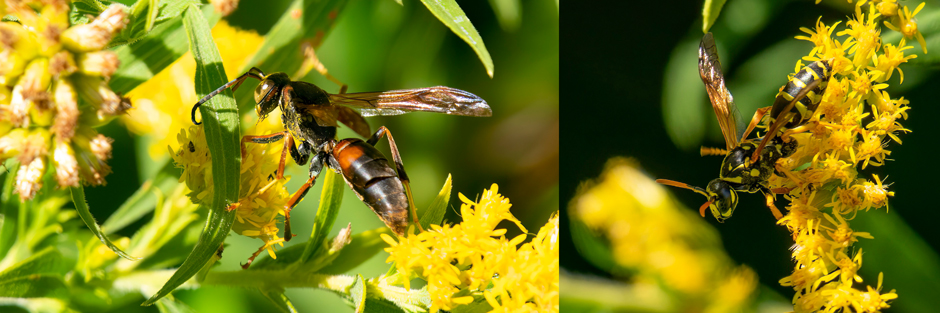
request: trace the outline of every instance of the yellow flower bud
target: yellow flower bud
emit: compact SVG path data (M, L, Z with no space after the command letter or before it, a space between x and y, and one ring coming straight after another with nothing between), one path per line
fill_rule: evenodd
M80 113L78 109L77 96L74 89L68 80L60 79L55 84L54 96L57 112L52 130L59 141L69 141L74 135Z
M42 177L46 169L45 158L37 158L26 164L22 164L18 171L15 186L15 192L19 194L21 201L31 200L42 186Z
M100 76L106 78L110 78L112 74L116 71L120 63L115 53L111 51L98 51L79 55L77 60L78 66L82 73L93 76Z
M4 160L18 155L23 151L27 133L26 129L16 128L0 138L0 160Z
M56 140L53 155L53 161L55 166L57 182L60 187L67 187L65 186L78 187L79 179L78 173L79 169L78 163L74 155L74 152L68 143Z
M51 77L49 70L49 60L46 58L36 58L29 63L24 74L17 84L17 86L22 86L22 95L25 100L36 100L48 98L47 91L49 88Z

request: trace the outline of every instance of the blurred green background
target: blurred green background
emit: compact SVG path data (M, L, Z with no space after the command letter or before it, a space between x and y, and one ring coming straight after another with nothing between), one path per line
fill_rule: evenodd
M722 146L723 139L696 69L698 43L702 35L701 0L667 0L663 1L607 1L587 6L569 3L565 6L561 39L564 130L561 134L562 158L560 194L563 203L571 200L580 182L598 177L607 159L616 156L634 157L651 177L672 179L700 186L717 177L720 157L699 157L699 146ZM923 312L935 310L940 301L935 296L940 287L940 230L934 225L940 216L932 196L936 193L936 145L939 129L935 120L940 114L934 88L940 84L936 63L922 63L940 51L934 48L925 57L919 44L909 40L919 58L903 67L905 81L900 86L896 76L889 81L891 96L910 100L910 119L901 123L914 132L900 136L904 145L889 144L890 160L884 167L869 167L859 175L865 178L877 173L897 195L889 200L890 211L878 210L860 214L851 222L854 230L871 232L875 240L862 240L856 247L864 249L862 276L868 285L876 286L879 272L884 272L884 290L897 289L898 297L889 312ZM799 58L809 53L812 43L795 40L800 27L813 27L820 16L825 24L848 20L853 8L844 1L826 1L816 6L813 1L728 1L713 29L728 84L744 121L749 121L756 108L771 105L774 97ZM743 194L733 218L720 225L711 217L706 219L719 230L726 250L736 262L752 267L758 273L761 283L789 299L794 290L779 285L778 280L790 274L793 268L789 249L793 242L785 228L776 226L760 195ZM561 267L570 272L611 277L582 258L571 240L567 214L562 214L563 233ZM705 202L701 195L674 188L670 191L692 211ZM923 22L940 9L940 3L931 0L919 15L922 30L936 29L936 22ZM900 1L912 9L921 2ZM939 39L928 37L928 47ZM675 105L688 100L694 105ZM894 32L883 27L884 35Z
M559 149L558 86L558 7L555 1L462 1L460 5L480 33L495 63L495 75L491 80L473 50L439 21L419 1L406 1L401 5L390 1L350 1L339 15L335 27L317 51L318 57L334 76L349 85L349 92L389 90L444 85L469 91L485 99L493 109L493 118L469 118L417 112L405 116L367 118L372 129L385 124L393 133L412 182L416 205L423 210L429 205L449 174L453 175L453 193L446 221L459 221L457 191L473 198L495 182L514 205L512 211L530 231L540 228L558 208L558 153ZM114 158L109 162L114 170L107 186L85 189L93 215L103 221L149 177L139 172L155 163L146 153L147 140L130 134L120 123L112 123L100 130L114 140ZM198 311L252 312L272 309L268 301L255 291L223 288L205 288L196 291L178 290L174 295ZM289 1L242 1L239 9L225 19L234 26L257 31L264 35L287 8ZM332 235L350 222L355 233L385 226L351 191L347 190ZM286 292L299 310L309 312L339 312L352 310L337 296L321 290L295 289ZM219 270L235 270L263 243L259 240L233 234L226 240L227 246ZM318 183L292 213L294 232L301 238L308 238L321 188ZM382 252L352 272L373 278L387 271L386 253ZM288 185L289 192L295 191L307 175L307 168L290 163L285 173L294 177ZM338 92L339 87L312 71L304 80L312 82L330 92ZM148 219L149 215L118 233L128 237ZM256 82L250 81L236 93L236 99L252 91ZM254 115L253 103L238 102L243 112ZM501 10L504 19L498 19L493 6L509 4L510 10ZM516 227L506 224L510 238L521 233ZM340 129L339 138L356 137L351 131ZM139 308L134 304L122 309L157 311L154 307ZM382 141L378 148L388 155L388 144Z

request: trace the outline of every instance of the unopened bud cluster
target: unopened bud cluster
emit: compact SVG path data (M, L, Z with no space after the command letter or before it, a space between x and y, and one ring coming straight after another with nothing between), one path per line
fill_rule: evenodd
M16 173L15 190L23 201L31 199L42 186L42 177L52 168L59 187L78 186L80 180L89 185L102 185L111 170L106 161L111 158L111 139L99 134L94 128L108 122L130 108L130 102L110 89L108 81L119 65L115 52L104 50L113 36L128 24L126 7L118 4L112 5L88 24L70 26L68 1L54 0L37 3L22 1L6 1L5 6L0 5L0 15L14 15L19 21L0 21L0 164L13 157L21 164Z

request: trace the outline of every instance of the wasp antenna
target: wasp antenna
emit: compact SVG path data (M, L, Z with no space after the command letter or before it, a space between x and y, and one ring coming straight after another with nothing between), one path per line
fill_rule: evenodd
M729 150L718 148L704 147L700 147L700 152L701 156L720 155L727 155Z
M665 185L682 188L684 189L688 189L705 196L708 197L708 195L705 190L699 187L692 186L687 184L675 181L664 179L657 179L656 182Z
M701 206L699 210L702 217L705 217L705 210L709 207L712 202L711 198L710 200L709 200Z
M241 75L237 78L232 80L208 94L198 101L193 107L191 112L191 116L192 122L196 125L202 124L196 121L195 114L199 107L213 97L223 91L227 88L232 87L234 91L246 78L251 77L263 80L265 75L261 70L253 66L249 71ZM256 71L257 73L252 72Z

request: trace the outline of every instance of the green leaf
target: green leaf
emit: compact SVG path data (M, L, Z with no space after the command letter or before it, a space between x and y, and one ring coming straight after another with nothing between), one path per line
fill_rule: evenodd
M355 312L360 313L364 312L367 295L367 288L365 280L363 279L361 275L357 274L355 278L355 282L349 290L349 297L353 304L355 308Z
M0 298L0 309L4 309L6 307L18 307L30 312L65 312L67 307L66 301L61 299L49 298Z
M662 107L664 122L668 134L674 144L681 149L686 150L697 149L706 133L706 118L714 119L714 114L707 109L705 89L697 70L697 50L699 43L699 38L687 38L675 46L670 57L665 70L662 95Z
M111 46L130 44L135 42L146 36L154 27L166 22L181 15L186 8L192 5L197 5L201 2L192 0L185 0L163 1L158 4L156 0L139 0L130 8L128 14L129 24L121 31L113 37L110 43Z
M291 313L297 312L296 308L293 305L288 297L284 294L283 290L263 290L262 294L274 304L280 312Z
M12 266L4 271L0 273L0 283L34 275L42 275L61 276L66 274L75 265L65 259L63 255L52 247L49 247Z
M940 290L940 255L895 212L896 208L892 207L890 211L876 210L860 213L851 222L852 228L856 231L870 232L876 239L861 239L856 245L863 253L864 266L860 270L866 285L876 288L879 271L884 273L883 291L897 289L902 301L892 302L892 310L899 312L930 312L936 307L936 290Z
M19 214L19 199L13 195L13 189L17 172L19 167L18 163L11 161L6 163L5 167L4 182L0 196L0 259L6 256L12 246L18 237L17 226L17 222Z
M230 231L235 218L235 210L228 211L227 206L238 201L241 159L239 146L240 134L238 113L230 91L226 90L205 103L201 108L203 122L212 162L212 172L214 191L212 204L209 208L208 220L201 236L193 250L180 267L165 285L142 305L150 305L184 283L194 275L209 261ZM190 47L197 64L195 84L197 94L205 95L227 82L218 50L211 36L209 24L197 6L193 5L186 9L184 16L184 24L189 37ZM210 12L216 20L218 15ZM211 6L206 7L211 12Z
M148 80L178 59L188 50L186 33L182 23L182 19L178 19L158 26L147 36L133 44L118 47L114 49L117 55L121 65L109 81L109 85L114 92L126 94L142 83Z
M140 259L129 255L113 244L101 229L90 212L89 208L85 200L84 191L82 186L76 187L69 187L76 210L81 218L92 232L104 244L117 254L122 257L129 260L138 260Z
M154 179L146 182L130 197L101 225L106 234L111 234L138 220L143 216L153 211L155 207L156 197L151 188L157 188L165 193L177 183L177 179L178 172L168 158Z
M717 19L726 0L705 0L702 12L703 20L703 33L707 33L711 27Z
M330 170L325 170L321 172L324 179L323 187L315 221L313 227L310 238L306 244L302 255L299 262L304 263L317 253L320 248L324 247L323 243L329 234L331 228L334 223L342 202L342 195L346 187L344 183L344 178Z
M167 313L192 313L197 312L184 303L178 300L171 296L170 296L155 302L156 306L160 312Z
M241 71L246 71L253 66L257 66L266 72L283 71L290 73L297 70L300 66L304 59L303 52L297 48L302 39L318 39L313 42L314 48L318 48L334 24L337 15L345 6L348 0L336 0L314 1L295 0L266 35L265 40L257 52ZM302 19L294 16L295 12L302 12Z
M384 226L379 228L354 235L351 237L351 241L340 251L338 256L333 260L331 264L322 268L318 273L331 274L342 274L357 267L374 256L388 246L379 236L382 234L392 235L391 230Z
M421 0L425 5L434 15L457 35L471 46L485 66L488 75L492 78L494 74L494 67L492 59L479 34L466 15L456 2L455 0Z
M444 218L451 194L452 184L452 176L449 174L441 190L438 195L426 211L421 215L420 222L421 225L425 230L430 229L430 225L440 225Z
M68 290L61 277L42 275L31 275L33 276L17 277L17 278L0 282L0 298L5 297L25 298L44 297L63 299L68 298Z

